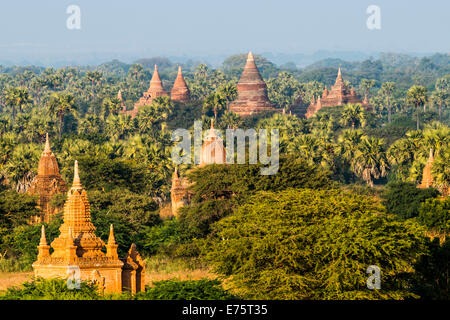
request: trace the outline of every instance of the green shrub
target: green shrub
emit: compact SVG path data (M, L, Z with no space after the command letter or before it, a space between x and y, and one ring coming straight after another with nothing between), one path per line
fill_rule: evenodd
M419 210L421 203L430 198L434 198L440 194L437 190L432 188L424 189L417 188L416 184L400 182L401 183L389 183L386 187L385 191L382 195L384 204L388 212L396 214L399 219L407 219L415 217L419 215Z
M435 231L442 234L446 234L450 229L450 198L447 197L445 200L441 199L428 199L420 205L419 211L418 222L420 223L432 231Z
M203 252L205 259L214 272L224 276L233 292L246 299L402 299L414 296L410 291L407 281L402 280L412 277L412 265L423 252L425 241L422 228L412 221L398 221L384 212L384 208L370 198L338 190L287 189L279 192L260 192L250 198L247 203L225 218L214 224L209 238L201 241L205 243ZM366 271L369 265L378 265L383 272L382 290L369 290L366 285L367 277Z
M69 290L67 286L67 281L62 279L44 279L40 278L29 282L27 282L18 287L8 288L6 292L2 295L0 295L0 299L5 300L95 300L100 299L97 287L87 282L81 282L81 286L80 289Z
M235 297L223 289L220 282L216 280L200 279L202 280L189 280L185 281L173 280L169 280L154 282L154 287L146 287L146 291L136 294L136 299L139 300L222 300L235 299Z

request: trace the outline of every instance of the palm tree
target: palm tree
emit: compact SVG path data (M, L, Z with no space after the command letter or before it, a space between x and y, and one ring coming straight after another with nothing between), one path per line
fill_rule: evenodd
M21 112L23 107L31 102L31 98L30 97L27 89L23 87L8 87L5 91L4 97L5 101L5 104L10 106L12 109L12 114L13 124L15 120L16 117L17 109L18 108Z
M101 109L102 109L101 113L103 113L101 115L104 121L110 114L112 114L117 115L122 109L122 107L120 99L116 97L112 97L114 98L105 98L102 102Z
M382 95L383 95L386 97L388 110L388 122L390 125L391 121L391 112L392 108L391 97L392 94L395 89L395 83L393 82L386 82L384 83L383 83L380 92L381 90Z
M450 148L446 148L441 154L436 157L432 167L432 172L434 180L434 184L440 189L438 190L445 191L450 194L450 165L449 167L450 159Z
M38 162L41 149L35 145L31 144L20 144L13 150L12 154L5 167L9 180L15 188L17 192L26 192L28 189L35 174L36 168L36 163Z
M381 139L374 137L365 137L359 145L353 163L353 169L357 175L361 177L369 186L373 186L373 178L377 179L386 176L389 167L385 151L383 138Z
M361 79L360 84L359 86L364 90L365 98L368 99L370 90L375 84L375 80Z
M408 103L413 105L416 107L417 119L417 130L420 130L420 124L419 120L420 108L422 106L424 106L428 99L427 90L426 88L422 86L414 85L408 90L407 95L407 101Z
M338 138L339 148L339 153L342 157L345 160L349 163L353 163L352 162L358 149L358 147L364 137L362 130L344 130Z
M219 93L211 93L205 100L203 106L204 111L211 109L213 110L215 120L217 120L217 116L219 112L224 110L227 104L227 100Z
M237 94L237 90L236 85L230 82L226 83L228 84L222 85L218 88L217 92L223 96L227 102L226 110L230 111L229 110L229 104L236 98Z
M223 128L236 129L241 125L242 121L241 117L235 113L226 110L222 116L221 115L219 127Z
M130 115L120 114L116 116L111 114L106 120L106 131L105 131L108 135L110 137L117 140L119 139L123 139L132 131L133 127L133 122Z
M49 108L49 112L53 114L58 118L59 122L58 133L59 137L61 137L64 119L65 115L72 112L76 110L75 100L72 94L63 92L61 93L55 91L50 97L47 103L47 107Z
M92 96L92 100L95 101L95 85L101 81L102 77L100 72L98 71L88 71L86 74L86 79L91 82Z
M365 115L363 107L359 104L347 104L343 111L341 115L340 122L343 126L348 126L346 125L351 124L353 130L354 130L356 126L360 126L364 128L366 120L365 119Z
M450 88L450 76L446 76L448 77L441 78L436 80L435 89L436 89L434 93L433 94L433 98L437 103L439 107L439 121L442 122L442 106L449 102L448 101Z

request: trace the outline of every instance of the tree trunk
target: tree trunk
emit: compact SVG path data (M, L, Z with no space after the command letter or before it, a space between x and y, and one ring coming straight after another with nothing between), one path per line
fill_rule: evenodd
M439 104L439 122L442 122L442 99Z
M391 121L391 107L390 98L388 94L388 122L390 125Z
M61 138L62 132L63 118L63 114L60 114L59 117L59 138Z
M421 130L420 129L419 117L420 109L418 105L416 108L417 116L416 114L417 120L417 130Z
M92 80L92 89L93 103L95 100L95 92L94 87L94 83Z

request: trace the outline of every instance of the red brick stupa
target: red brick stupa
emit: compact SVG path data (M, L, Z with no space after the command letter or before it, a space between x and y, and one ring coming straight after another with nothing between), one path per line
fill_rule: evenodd
M134 118L138 112L140 107L151 104L153 99L163 96L168 96L168 93L164 89L158 72L157 65L155 65L154 72L151 80L149 89L148 89L134 106L134 109L127 111L123 111L122 113L130 114Z
M178 71L178 73L171 91L171 99L174 101L178 101L182 102L186 101L190 99L190 93L186 83L182 74L181 66L179 66Z
M38 223L44 221L49 222L56 213L56 210L48 205L53 195L66 192L67 188L66 185L59 172L59 168L55 156L50 148L50 146L48 134L46 134L46 140L44 150L41 155L38 166L38 175L34 178L28 191L29 194L36 194L39 196L38 201L38 205L44 212L44 217L33 217L32 222Z
M276 110L270 102L267 96L267 88L256 66L253 54L250 52L248 55L247 61L243 72L237 86L237 91L238 95L237 99L230 104L229 110L238 114L241 116L248 116L255 113L266 111L274 111Z
M334 85L332 86L330 92L325 86L322 96L317 99L313 99L306 112L305 117L308 118L312 116L319 110L323 107L330 106L336 106L343 105L349 103L361 104L367 109L369 109L368 101L366 100L363 102L352 88L348 89L343 80L340 67L339 69L337 77Z
M417 187L420 188L428 188L432 187L433 183L432 168L434 161L433 149L430 149L429 157L427 162L424 168L422 178L421 184Z

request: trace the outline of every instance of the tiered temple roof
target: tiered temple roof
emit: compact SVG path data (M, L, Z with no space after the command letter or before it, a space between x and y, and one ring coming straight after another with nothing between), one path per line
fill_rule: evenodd
M274 111L276 110L270 102L267 96L267 88L256 66L253 54L250 52L248 55L245 67L237 86L237 91L238 95L237 99L230 104L229 110L234 112L242 116L247 116L256 113L266 111Z
M178 73L171 91L171 99L175 101L186 101L190 99L190 93L186 83L182 74L182 70L180 65L178 68Z
M132 257L126 256L124 261L118 258L117 250L118 246L115 241L112 224L107 245L95 234L96 227L91 223L90 207L87 196L86 190L82 187L78 171L78 164L75 160L73 183L68 195L64 208L64 221L60 228L60 235L50 244L54 250L51 256L49 251L50 247L47 243L44 227L42 227L41 241L38 247L38 260L32 264L36 277L53 278L65 278L72 273L81 280L88 280L96 282L101 292L122 292L122 290L128 290L135 293L138 288L143 289L143 283L145 268L145 264L135 252ZM106 253L102 253L102 248L106 246ZM138 280L140 285L135 285Z
M429 157L423 171L422 179L421 184L417 187L422 188L428 188L432 186L433 184L432 167L434 162L434 158L433 151L431 148L430 151Z
M309 106L305 115L307 119L312 116L319 110L323 107L330 106L336 106L343 105L349 103L358 103L364 105L362 106L369 110L369 105L366 99L363 103L360 99L353 89L353 88L350 89L346 86L342 77L341 69L339 67L337 77L334 85L332 86L329 92L326 86L321 97L317 97L317 101L314 97Z
M164 96L170 96L164 89L162 85L162 82L160 78L158 70L157 65L155 65L154 70L150 84L149 88L143 95L135 105L133 109L128 111L123 111L123 113L130 114L134 118L137 114L140 107L151 104L153 99Z
M56 158L51 149L48 134L46 134L46 140L44 150L41 155L38 166L38 173L32 182L28 193L32 194L36 194L39 196L38 201L38 205L44 212L44 217L33 217L31 222L43 222L41 221L49 222L56 212L55 209L50 207L49 203L53 195L67 191L66 185L59 172L58 164Z

